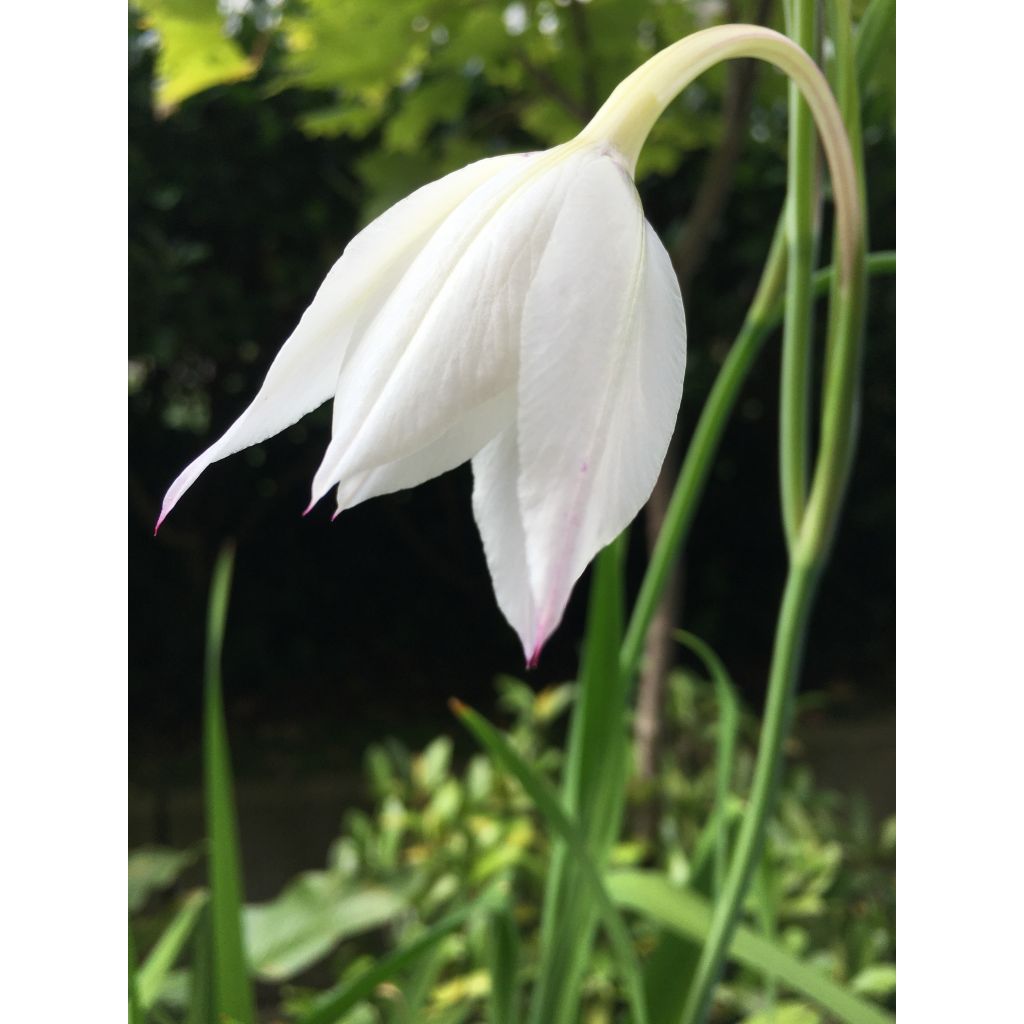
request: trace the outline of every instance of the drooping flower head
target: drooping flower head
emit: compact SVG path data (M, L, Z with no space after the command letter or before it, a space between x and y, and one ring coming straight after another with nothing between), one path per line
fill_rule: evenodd
M311 507L334 488L339 512L375 496L414 486L472 459L474 477L473 506L499 606L519 635L530 664L561 619L573 586L596 553L623 530L647 499L662 463L679 406L685 361L685 330L679 289L666 251L645 219L628 167L614 146L573 142L549 151L484 159L418 190L383 214L350 242L277 357L253 402L220 439L184 470L167 492L160 522L206 466L282 430L331 397L334 401L331 441L313 482Z
M333 397L332 437L313 482L310 507L334 489L338 512L378 495L412 487L472 459L474 477L473 506L499 606L521 639L529 665L559 623L575 583L598 551L622 531L646 502L663 461L680 403L685 363L685 327L680 291L667 254L644 216L632 177L642 142L661 109L698 73L727 56L762 56L802 80L806 97L820 122L836 185L838 218L847 267L857 244L855 179L843 129L826 83L806 54L778 33L752 26L723 26L696 33L658 54L621 84L578 138L548 151L484 159L423 187L380 216L351 241L272 364L256 398L222 437L182 472L167 493L157 526L209 464L267 438Z

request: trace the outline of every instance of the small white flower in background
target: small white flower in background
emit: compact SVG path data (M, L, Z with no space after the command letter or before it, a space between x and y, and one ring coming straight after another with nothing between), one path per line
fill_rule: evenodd
M499 606L519 635L530 666L561 619L573 586L597 552L622 532L647 500L663 462L680 402L685 362L685 326L680 292L668 255L646 220L626 162L613 146L576 140L549 151L485 159L425 186L381 215L350 242L271 366L260 393L227 432L180 475L166 494L158 526L207 465L279 432L333 396L332 439L313 482L311 506L335 488L338 512L375 496L418 485L471 459L474 477L473 506Z

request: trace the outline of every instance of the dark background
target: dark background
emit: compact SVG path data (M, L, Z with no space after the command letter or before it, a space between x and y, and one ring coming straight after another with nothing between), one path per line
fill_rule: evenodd
M165 117L153 113L154 51L133 14L129 23L130 223L130 723L134 840L182 841L191 837L173 801L197 790L204 608L213 558L223 539L237 539L238 557L225 656L226 699L245 815L246 790L292 782L292 807L305 779L349 779L332 794L330 807L358 797L358 763L366 743L396 733L414 743L451 728L444 703L451 694L491 709L496 674L525 674L519 643L496 607L471 511L469 466L415 489L358 506L330 525L327 504L303 520L310 482L329 436L329 405L272 440L209 468L154 539L153 526L162 494L178 471L227 427L253 396L272 358L348 240L381 202L367 185L366 159L387 148L378 128L359 138L310 136L300 118L324 104L316 89L270 87L279 68L273 42L256 79L202 92ZM847 508L815 614L803 682L826 752L869 729L868 758L888 758L886 726L878 755L878 723L886 721L894 689L894 291L891 280L875 280L870 294L860 446ZM742 395L687 547L682 623L721 653L751 706L759 706L785 567L776 471L778 343L768 344ZM689 357L680 430L688 435L753 293L784 193L786 103L779 83L764 76L758 84L731 195L686 297ZM713 85L708 89L707 139L682 155L672 173L647 173L638 183L648 217L669 245L684 227L721 120ZM871 248L894 249L894 140L885 109L866 109ZM583 578L562 624L529 679L537 688L574 675L587 589ZM538 147L516 117L497 115L479 144L491 153ZM643 530L632 529L629 571L635 588L644 563ZM482 83L470 104L499 111L509 98ZM335 826L331 818L309 838L312 847ZM425 157L419 183L434 176ZM878 801L888 802L884 769Z

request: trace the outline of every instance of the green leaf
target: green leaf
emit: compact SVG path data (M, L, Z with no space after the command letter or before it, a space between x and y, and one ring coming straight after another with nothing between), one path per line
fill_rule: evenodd
M890 998L896 989L896 964L876 964L867 967L858 973L851 982L851 989L858 994L882 1000Z
M704 828L714 852L713 892L717 895L721 890L728 861L727 805L734 766L736 741L739 729L740 713L736 689L724 664L711 647L694 634L679 629L675 634L677 640L696 654L703 663L712 679L719 711L715 763L715 797L712 817ZM700 870L695 864L694 873Z
M250 960L254 971L265 980L278 982L291 978L322 958L344 939L383 926L408 908L405 899L385 888L354 889L351 882L336 872L306 872L290 883L276 899L264 904L247 907L245 913L245 931Z
M732 959L759 972L775 975L783 985L809 999L846 1024L893 1024L894 1018L877 1007L861 999L812 967L807 966L780 947L744 927L738 927L728 952ZM695 893L675 887L662 875L653 872L629 871L610 874L605 878L608 890L616 904L635 910L652 921L698 941L704 939L710 925L712 909L707 901Z
M139 1004L144 1012L148 1012L155 1004L162 988L192 933L208 898L206 891L195 891L188 896L157 942L138 972L136 978Z
M154 894L173 885L184 871L198 860L198 849L179 851L163 847L142 847L128 853L128 905L130 914L139 911Z
M213 86L243 80L256 72L257 62L242 53L237 44L225 35L223 23L215 0L136 0L136 5L144 16L143 23L157 32L160 38L160 47L156 67L157 82L155 104L159 112L169 112L187 98Z
M782 1002L777 1005L755 1013L744 1018L740 1024L821 1024L821 1015L803 1003L795 1002Z
M204 771L204 794L209 844L208 863L214 968L214 996L217 1012L244 1024L253 1024L255 1017L253 996L242 938L242 913L243 889L231 767L222 695L221 662L234 559L234 545L228 541L221 549L215 565L210 594L207 627L203 755Z
M208 901L201 911L193 933L192 954L191 960L189 1004L186 1024L207 1024L217 1018L214 1002L213 954L212 933L212 918Z
M629 762L628 732L626 726L627 679L619 669L618 654L623 632L623 565L627 543L625 534L601 552L595 564L579 678L577 702L571 721L562 791L563 806L580 822L580 833L596 865L603 867L620 829ZM592 886L577 858L567 856L565 837L555 844L546 884L542 921L540 965L529 1012L532 1024L548 1024L577 1019L580 987L592 947L597 918Z
M128 932L128 986L129 1024L144 1024L144 1018L138 995L137 970L134 936L129 921Z
M635 1024L646 1024L648 1017L639 967L630 934L610 898L591 852L583 835L567 815L552 787L511 747L502 734L474 710L457 701L452 701L453 710L500 767L516 777L549 825L567 844L606 930L623 977Z
M410 942L394 952L377 960L372 967L352 978L344 981L321 997L314 1008L298 1020L297 1024L337 1024L343 1015L360 1001L372 993L379 984L394 977L404 968L414 963L444 938L459 928L472 913L491 905L491 898L486 895L475 903L455 911L436 924L426 929Z
M490 1024L519 1024L518 987L517 980L519 960L519 936L511 908L506 905L492 915L489 921L487 955L490 974L489 1019Z

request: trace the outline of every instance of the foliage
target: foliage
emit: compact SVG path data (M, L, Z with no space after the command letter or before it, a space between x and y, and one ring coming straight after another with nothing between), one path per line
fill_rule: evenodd
M218 561L208 631L204 747L210 892L192 893L159 929L137 917L130 929L129 998L131 1019L255 1022L250 973L271 983L284 1012L305 1024L335 1021L515 1021L529 989L528 1019L539 1024L617 1019L628 1002L634 1024L705 1021L709 1008L722 1020L811 1022L824 1010L849 1024L890 1019L872 1000L891 1000L894 981L889 849L861 813L838 807L796 770L776 792L808 624L852 465L864 292L859 240L832 282L821 404L812 401L811 338L816 175L806 121L794 93L787 118L797 129L789 169L790 209L733 352L745 352L728 399L686 455L710 464L786 282L780 441L789 571L776 626L766 706L755 758L724 664L691 634L686 641L712 673L714 687L681 673L671 683L675 721L686 748L667 755L659 782L660 828L653 843L621 828L627 784L626 712L632 675L656 600L687 536L704 487L678 488L625 635L625 539L599 558L565 757L528 688L505 684L518 718L507 736L462 704L455 711L493 760L453 770L451 744L442 738L414 757L397 745L371 756L377 799L373 812L351 815L324 871L305 873L268 904L244 909L219 669L231 555ZM273 152L273 126L298 124L310 143L334 137L348 145L345 214L367 218L414 186L476 156L560 141L575 131L623 73L655 49L723 12L712 5L593 3L325 2L232 4L221 18L199 0L142 2L146 29L131 36L138 66L156 59L155 106L161 116L179 100L184 111L237 131L237 121L211 98L222 94L270 131L254 147ZM133 370L133 410L154 409L177 427L204 430L217 367L200 347L188 382L188 345L148 309ZM713 146L723 123L724 75L715 72L659 123L640 172L657 198L659 178L684 176L684 154ZM828 4L831 73L862 177L860 89L876 110L862 137L888 130L890 83L855 46L847 2ZM164 235L151 207L133 267L169 307L190 297L188 281L211 251L187 238ZM782 87L776 78L762 89L761 155L780 156ZM876 56L887 47L892 0L870 0L858 37ZM782 178L755 200L757 244L736 252L747 276L763 251L765 194L776 209ZM137 907L186 865L186 859L151 857L152 884L134 889ZM813 2L790 0L798 38L813 50ZM156 209L180 206L182 190L147 188ZM812 410L822 415L813 477L805 470L815 446ZM229 353L245 319L226 318ZM560 712L571 691L560 687L547 702ZM240 304L270 309L273 295ZM293 103L283 121L265 114ZM191 951L192 968L171 969ZM135 963L135 931L146 956ZM242 344L230 359L259 351ZM761 168L756 150L745 171Z
M350 811L321 871L303 873L270 902L246 909L246 929L252 966L259 978L277 985L284 1009L296 1019L313 1008L330 979L355 978L382 949L398 948L450 913L469 906L502 878L517 878L512 918L522 938L520 981L535 971L542 883L551 853L551 837L520 785L479 753L456 767L451 740L443 735L414 753L394 739L369 747L364 761L371 808ZM894 992L895 899L892 876L895 853L895 824L874 825L865 806L816 787L807 766L792 762L770 829L763 877L772 881L753 892L745 910L749 928L762 932L766 911L780 947L829 978L849 984L854 992L889 1006ZM611 848L612 867L656 869L676 887L693 882L702 832L715 804L716 777L714 761L720 710L713 684L694 672L679 670L670 679L670 745L663 760L657 789L663 797L657 838L650 844L627 833ZM490 935L486 915L477 912L439 942L427 959L402 972L351 1011L350 1021L484 1020L491 986ZM553 784L563 763L560 730L576 691L569 683L536 694L524 683L506 677L498 682L509 744ZM763 1024L772 990L771 980L749 967L734 967L718 990L716 1020ZM584 1021L610 1020L623 995L608 947L600 940L583 982ZM728 812L733 822L742 813L757 722L743 714ZM778 1019L796 1024L822 1018L814 1004L779 996ZM181 974L171 975L163 1000L169 1019L182 1019L174 997L187 990ZM634 937L645 960L656 937L649 925L634 922Z

